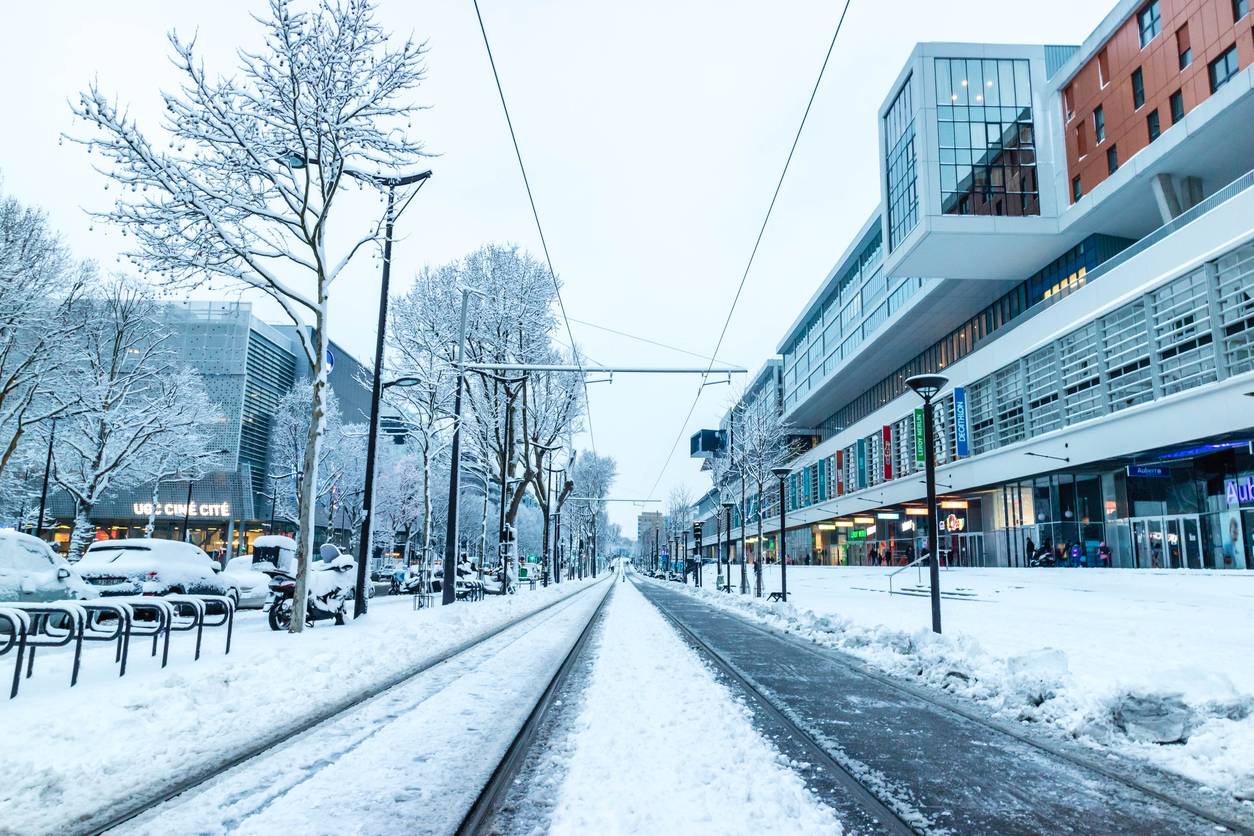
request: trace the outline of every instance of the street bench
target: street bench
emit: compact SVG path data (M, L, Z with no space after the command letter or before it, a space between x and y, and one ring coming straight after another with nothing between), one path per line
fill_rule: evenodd
M769 602L781 602L784 600L781 592L776 592L768 593L767 600Z

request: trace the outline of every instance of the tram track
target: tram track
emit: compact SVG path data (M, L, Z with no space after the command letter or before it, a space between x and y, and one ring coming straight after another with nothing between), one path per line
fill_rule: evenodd
M602 599L530 713L488 781L457 829L458 836L474 836L497 833L493 825L497 814L520 773L524 770L531 748L546 720L557 696L562 690L579 661L613 593L615 585L611 582L610 589Z
M742 636L759 636L808 657L825 668L837 667L879 690L911 702L924 702L938 715L955 717L967 728L974 728L990 741L990 749L1005 744L1008 737L1019 750L1030 750L1036 761L1085 775L1089 781L1118 788L1125 796L1140 796L1138 812L1169 813L1171 818L1159 822L1148 818L1136 832L1221 832L1254 833L1254 816L1245 815L1246 811L1196 795L1194 784L1165 775L1162 781L1140 780L1132 771L1100 762L1097 757L1071 751L1071 747L1030 734L910 683L904 683L839 654L691 598L658 584L643 580L639 585L662 615L763 714L782 727L833 774L870 815L885 823L886 832L925 833L953 828L927 814L929 804L917 800L926 793L852 755L827 728L818 732L805 714L812 706L790 705L783 688L763 686L760 671L745 671L724 647L691 622L691 608L705 607L732 621ZM691 603L690 611L678 616L668 604ZM879 745L889 750L897 741L885 734ZM1145 776L1154 770L1127 763ZM932 808L954 805L957 799L948 799ZM1095 822L1090 832L1102 832L1102 827ZM895 730L908 737L915 729ZM849 726L848 720L840 720L834 727ZM1188 826L1175 829L1173 822L1184 822ZM795 658L789 664L804 667ZM646 594L651 586L657 594Z
M305 739L307 734L346 718L440 667L492 644L493 640L516 628L554 616L573 606L595 590L603 596L595 611L599 613L608 595L607 581L602 581L511 619L487 632L466 640L380 683L376 683L329 705L324 710L283 725L255 743L186 774L179 780L133 794L131 802L112 806L97 815L66 828L66 832L78 834L98 834L112 831L155 813L165 805L198 792L214 781L236 771L241 771Z

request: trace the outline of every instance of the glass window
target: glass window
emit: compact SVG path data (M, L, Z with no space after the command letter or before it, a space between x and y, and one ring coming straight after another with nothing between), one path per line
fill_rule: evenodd
M1141 46L1145 47L1161 30L1161 20L1159 0L1152 0L1138 12L1137 16Z
M895 248L916 226L918 218L917 180L914 117L911 92L912 80L911 76L905 82L884 119L887 184L887 204L889 227L889 249Z
M1218 58L1210 64L1209 69L1211 92L1215 93L1238 72L1238 59L1236 47L1234 44Z
M937 108L942 213L948 214L1007 215L1039 215L1029 62L1020 60L939 58L935 60L938 102L948 102L951 106Z
M1187 22L1176 31L1176 44L1178 55L1178 68L1182 70L1188 67L1192 62L1192 53Z
M1131 77L1134 109L1138 109L1144 105L1145 101L1145 96L1142 69L1138 67L1133 73Z
M1077 174L1072 181L1072 202L1074 203L1079 201L1082 196L1082 189L1081 178Z
M1233 0L1232 4L1234 23L1249 13L1249 0Z
M1158 111L1156 109L1147 115L1147 131L1149 142L1155 141L1160 134L1160 123Z
M1182 90L1178 90L1170 96L1170 112L1173 125L1178 122L1184 117L1185 113L1182 92Z
M1114 174L1117 170L1119 166L1118 160L1117 149L1117 145L1112 145L1107 151L1108 174Z
M1105 138L1105 134L1104 111L1102 106L1098 106L1093 113L1093 119L1095 140L1095 144L1101 145Z

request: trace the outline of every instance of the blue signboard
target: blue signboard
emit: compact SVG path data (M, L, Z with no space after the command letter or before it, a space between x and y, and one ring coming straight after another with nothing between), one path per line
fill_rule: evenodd
M1167 478L1171 475L1168 467L1163 465L1132 464L1127 466L1126 470L1128 477L1155 478Z
M953 394L954 400L955 446L955 452L958 457L965 457L970 455L968 422L968 413L966 393L964 387L955 387Z
M866 441L864 437L857 440L857 469L858 489L867 486L867 462Z

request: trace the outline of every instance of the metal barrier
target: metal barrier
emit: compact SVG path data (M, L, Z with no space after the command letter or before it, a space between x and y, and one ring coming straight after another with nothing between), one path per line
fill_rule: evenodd
M9 602L0 605L0 627L7 626L8 630L0 633L0 657L14 651L16 655L10 698L16 698L25 666L25 678L32 677L36 651L40 647L72 647L71 688L78 682L84 642L115 643L114 661L119 667L119 676L125 676L131 637L153 638L151 655L156 657L158 645L162 646L161 668L168 664L170 636L174 632L196 632L195 660L200 658L204 628L223 626L227 629L225 653L229 654L233 632L234 600L224 596L194 596L179 595L162 598L141 596L41 603Z
M917 572L917 584L922 585L922 566L927 565L930 555L923 555L910 562L901 566L890 572L888 576L889 586L889 595L894 594L893 585L893 580L895 576L910 568L916 568ZM941 569L949 569L949 559L942 559L939 565Z

